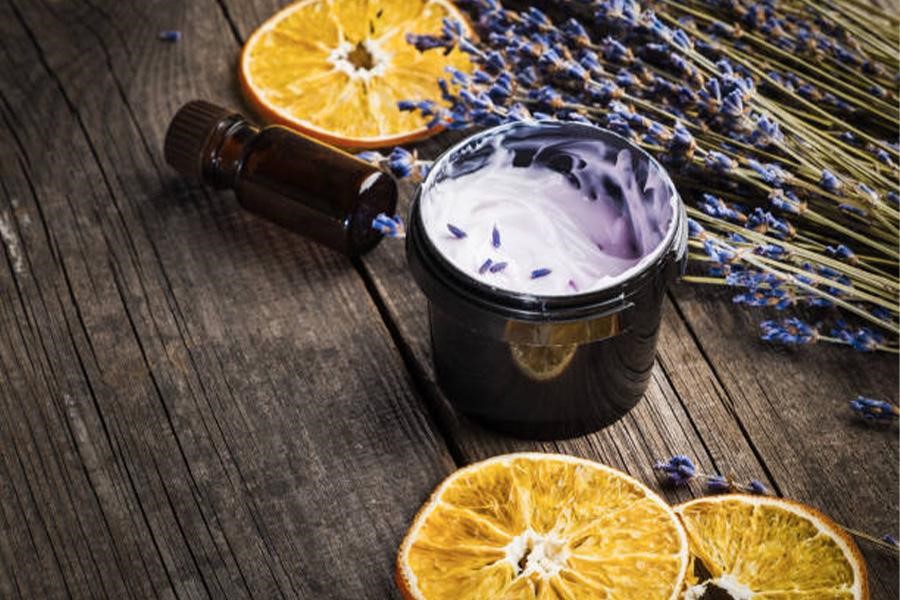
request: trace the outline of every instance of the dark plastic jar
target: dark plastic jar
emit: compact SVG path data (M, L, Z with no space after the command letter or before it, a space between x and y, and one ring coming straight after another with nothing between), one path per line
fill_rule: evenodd
M560 439L595 431L618 420L637 404L647 387L654 361L663 300L668 285L684 270L687 251L687 219L680 199L664 168L647 153L614 133L586 124L552 122L520 123L496 127L472 136L445 152L437 161L413 201L407 235L407 256L412 275L428 298L433 358L439 386L458 410L481 423L516 436L538 439ZM473 157L488 150L487 138L512 135L518 140L549 135L600 141L614 151L629 149L636 174L655 170L662 178L675 206L664 239L638 268L626 272L627 277L606 288L563 296L543 296L518 293L487 285L455 267L437 249L428 236L421 213L421 196L455 169L457 175L479 168Z

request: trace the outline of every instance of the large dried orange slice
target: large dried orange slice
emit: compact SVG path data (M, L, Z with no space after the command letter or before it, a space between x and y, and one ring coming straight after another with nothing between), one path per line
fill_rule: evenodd
M684 595L685 600L696 600L713 593L713 588L731 595L725 596L740 600L754 598L770 600L851 600L869 598L865 564L856 545L845 531L822 513L799 503L774 497L733 494L701 498L687 502L675 508L687 531L693 560L698 561L705 575L693 582Z
M472 68L465 54L455 49L447 55L441 49L421 53L406 41L407 33L440 35L444 18L459 20L468 32L465 18L451 2L444 0L303 0L286 7L262 24L245 43L240 62L240 78L243 91L248 100L265 118L303 131L322 140L345 147L372 148L411 141L428 133L424 118L418 114L400 111L397 107L398 100L416 100L441 97L436 79L446 76L445 70L448 65L467 72Z
M622 472L591 461L563 455L523 453L499 456L458 470L444 481L418 513L399 549L396 578L405 597L418 600L468 600L509 599L575 600L603 598L622 600L676 599L682 588L688 562L688 551L685 533L672 509L648 488Z

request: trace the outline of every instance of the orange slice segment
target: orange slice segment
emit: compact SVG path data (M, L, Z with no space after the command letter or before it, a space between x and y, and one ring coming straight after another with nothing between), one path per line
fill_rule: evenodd
M491 598L518 600L574 600L604 598L635 600L676 599L682 588L688 562L687 538L672 509L648 488L622 472L591 461L563 455L525 453L500 456L463 468L444 480L420 511L399 548L396 578L405 598L419 600L483 600Z
M689 587L684 596L685 600L700 599L714 587L727 591L735 598L848 600L868 599L868 591L865 564L855 543L843 529L823 514L800 503L773 497L734 494L701 498L684 503L675 508L687 531L693 560L699 561L709 578Z
M444 77L447 65L469 73L473 69L466 55L455 49L447 55L441 50L419 52L405 40L407 33L440 35L444 17L459 20L469 32L464 16L447 0L302 0L281 10L260 26L245 44L240 61L240 82L246 98L261 115L271 121L295 128L327 142L346 147L371 148L407 142L427 135L426 119L417 114L399 111L397 101L440 98L437 78Z

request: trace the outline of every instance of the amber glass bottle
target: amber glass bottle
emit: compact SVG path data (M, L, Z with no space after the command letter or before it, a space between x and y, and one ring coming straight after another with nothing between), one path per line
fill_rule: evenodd
M349 154L281 126L259 127L249 122L240 113L203 101L192 101L183 106L175 115L166 134L164 152L166 161L182 175L199 179L219 189L232 188L244 208L301 234L310 239L351 256L360 254L374 247L382 236L370 226L374 217L382 212L392 215L396 206L397 192L393 179L372 165Z

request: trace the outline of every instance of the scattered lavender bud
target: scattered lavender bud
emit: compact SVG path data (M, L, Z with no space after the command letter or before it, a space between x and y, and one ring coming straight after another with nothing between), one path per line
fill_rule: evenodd
M887 543L896 547L900 545L897 540L893 535L889 534L885 534L882 538L882 542L883 541Z
M173 43L180 41L182 37L182 32L177 30L167 30L161 31L158 35L158 39L161 41Z
M479 267L478 272L479 274L483 274L488 271L491 267L493 263L493 261L489 258L485 260L485 262Z
M372 227L380 232L384 235L391 238L401 238L405 237L405 225L402 218L398 215L391 217L383 213L379 213L372 222Z
M495 224L492 230L491 244L495 248L500 248L501 244L501 240L499 230Z
M768 493L768 491L764 484L758 480L754 479L749 482L748 487L748 491L754 494L764 495Z
M657 462L653 467L654 470L664 475L668 483L675 486L679 486L687 484L695 475L697 471L696 467L692 460L685 455L675 455L664 461Z
M530 275L531 279L537 279L548 275L553 271L548 268L540 268L532 271Z
M707 476L706 483L707 489L711 492L715 493L731 491L733 488L732 482L726 477L718 475Z
M900 415L900 408L890 403L884 401L868 398L863 396L859 396L854 400L850 401L850 407L853 412L864 420L871 421L891 422L897 420Z
M400 147L395 147L388 157L388 168L394 176L401 179L409 176L412 174L416 164L416 159L415 155Z
M507 266L508 262L497 262L492 265L489 269L490 273L497 273L503 271Z
M457 227L453 225L448 223L447 226L448 231L452 234L455 238L460 239L467 237L467 233Z

